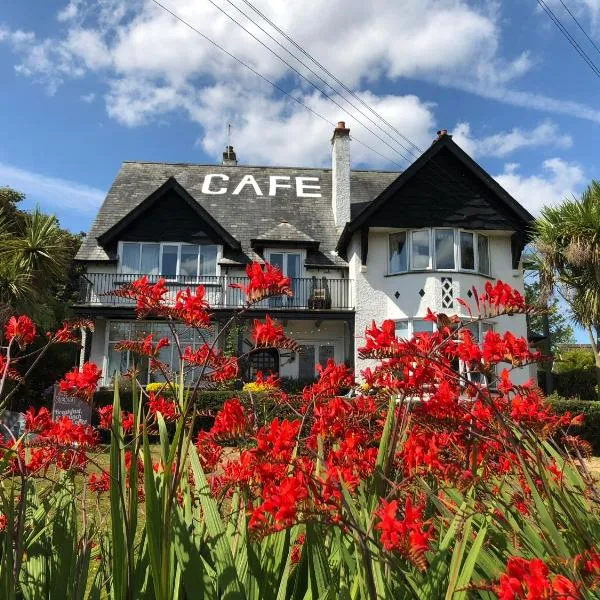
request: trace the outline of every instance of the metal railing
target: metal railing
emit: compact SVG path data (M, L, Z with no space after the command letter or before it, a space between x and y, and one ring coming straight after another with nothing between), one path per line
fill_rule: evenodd
M295 296L269 298L255 305L256 308L290 310L349 310L354 308L351 283L350 279L333 279L322 277L311 277L307 278L292 278L291 285ZM239 308L245 304L245 293L237 288L232 288L231 284L248 285L248 277L218 276L178 276L165 278L169 291L166 301L174 302L177 292L188 287L193 288L200 285L204 286L208 303L214 308ZM80 282L79 304L91 306L115 306L124 307L133 306L133 300L116 296L109 293L122 286L130 283L143 276L138 274L96 273L87 273L82 276ZM159 280L160 275L147 275L149 282L154 283Z

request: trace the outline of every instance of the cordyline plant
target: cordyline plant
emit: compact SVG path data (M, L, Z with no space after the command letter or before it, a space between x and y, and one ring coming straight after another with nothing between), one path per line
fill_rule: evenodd
M101 468L98 432L90 426L73 424L66 416L54 422L46 409L26 413L27 433L19 439L6 438L0 463L2 516L0 583L2 598L221 599L289 600L294 599L557 599L594 598L600 596L599 495L584 462L588 447L567 431L579 418L554 414L535 385L514 385L509 372L539 359L524 339L489 331L480 345L460 319L428 311L427 319L437 324L435 333L419 333L409 340L396 339L393 321L368 327L360 357L371 360L359 385L346 365L331 362L319 370L318 381L293 397L282 392L274 375L260 374L242 398L229 398L215 416L212 427L195 435L197 417L206 414L196 400L200 389L238 378L238 360L220 353L217 342L247 309L271 296L291 295L290 281L275 268L253 264L248 268L247 305L204 345L195 349L183 345L177 324L205 331L213 326L203 287L182 292L169 304L166 282L150 284L145 277L113 293L134 302L139 318L158 317L169 323L181 363L176 373L160 360L160 349L171 343L167 338L121 342L121 349L149 359L150 369L162 375L164 385L150 392L139 384L135 368L130 374L133 392L133 413L122 411L117 380L113 405L98 409L101 428L110 430L110 468ZM521 294L500 281L474 296L470 322L528 312ZM36 329L26 316L11 319L6 330L8 353L2 360L3 383L19 377L15 352L32 341ZM94 364L66 374L60 389L91 402L101 374ZM251 334L255 347L296 348L278 323L268 318L254 321ZM68 341L79 324L66 324L48 343ZM158 453L149 441L158 438Z

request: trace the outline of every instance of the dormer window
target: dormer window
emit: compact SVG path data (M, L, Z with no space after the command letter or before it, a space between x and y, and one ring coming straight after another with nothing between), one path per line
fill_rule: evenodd
M473 232L449 228L421 229L400 231L389 235L389 253L388 274L392 275L404 273L411 271L425 271L429 270L440 271L463 271L490 275L489 239L486 235Z
M212 276L217 275L217 260L219 249L218 245L204 244L191 244L175 242L154 243L140 242L121 242L119 254L119 273L147 275L161 275L167 278Z

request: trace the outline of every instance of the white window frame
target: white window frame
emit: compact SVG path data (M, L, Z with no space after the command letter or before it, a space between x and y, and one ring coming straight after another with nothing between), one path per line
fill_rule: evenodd
M302 249L278 248L275 247L267 249L265 258L267 262L271 263L271 255L274 254L293 254L300 255L300 270L297 278L305 278L306 276L305 264L306 256L306 250ZM283 275L288 277L287 270L287 263L284 258L284 266Z
M432 251L431 253L433 265L434 265L433 270L438 271L444 271L453 272L459 270L458 266L459 264L459 237L455 228L439 227L431 228L432 247ZM439 230L442 231L453 231L453 237L454 268L438 268L435 241L435 232Z
M491 238L488 234L462 228L440 227L432 227L428 228L408 229L400 229L387 234L387 276L400 275L408 273L431 272L460 272L492 278L493 267L491 257ZM455 268L438 268L436 263L435 230L454 231L454 254ZM390 242L391 236L403 232L407 235L407 271L391 271L391 259ZM429 266L425 268L415 268L413 264L413 246L412 241L414 232L428 231L429 237ZM461 263L461 236L463 232L473 235L474 269L464 268ZM479 236L487 239L489 273L485 273L480 270L479 257Z
M139 241L118 241L118 262L117 273L123 274L122 268L123 244L138 244L140 247L140 252L137 275L144 275L141 271L141 267L142 245L146 244L159 245L159 272L157 276L162 276L163 246L178 246L176 272L177 274L172 281L176 281L179 276L180 278L181 252L182 246L202 246L203 244L199 244L184 242L161 242ZM196 268L198 275L195 277L196 281L201 281L203 277L209 277L220 276L221 272L221 267L220 262L222 258L223 250L223 246L219 244L204 244L207 245L216 246L217 250L216 257L216 273L209 275L199 274L200 251L198 255ZM193 280L193 276L186 276Z
M341 345L342 340L339 338L328 338L321 340L305 340L299 339L295 342L300 346L313 346L315 349L315 355L314 376L317 377L317 372L316 365L319 364L319 346L333 346L334 351L333 358L336 363L341 362L341 359L339 355L339 348ZM298 379L300 374L300 368L299 364L300 358L299 351L296 354L296 362L297 366L296 371L296 379Z

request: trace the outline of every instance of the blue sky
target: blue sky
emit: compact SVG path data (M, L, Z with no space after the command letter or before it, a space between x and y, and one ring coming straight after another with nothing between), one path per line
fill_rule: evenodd
M130 159L217 163L225 141L225 123L232 122L234 144L241 162L252 164L328 165L331 126L269 87L148 0L68 0L40 2L6 2L0 17L0 183L26 191L29 205L38 203L72 230L86 230L122 160ZM366 3L361 0L257 0L253 3L396 127L423 149L441 127L453 132L456 140L534 214L544 205L581 192L589 180L600 177L596 151L600 129L600 82L534 1L470 2L463 0L376 0ZM330 120L345 119L354 135L404 166L407 162L359 126L363 118L351 108L346 112L326 100L228 19L214 4L233 15L258 35L263 35L237 8L256 18L245 0L164 0L164 4ZM600 0L564 0L590 35L600 43ZM361 167L398 168L354 141L352 149L354 163ZM558 0L546 0L575 36L579 32ZM580 43L599 66L600 54L579 34Z

